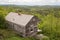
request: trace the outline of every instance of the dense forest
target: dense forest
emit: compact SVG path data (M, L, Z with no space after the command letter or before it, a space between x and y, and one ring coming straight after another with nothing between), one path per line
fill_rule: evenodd
M21 37L16 34L15 34L13 30L9 30L6 26L5 17L9 12L16 12L17 8L18 9L22 12L21 13L25 14L29 14L34 15L37 17L39 17L37 18L41 20L40 21L38 25L37 25L40 30L42 30L42 34L46 35L47 36L49 37L46 39L42 39L44 40L60 40L60 6L29 6L23 5L23 6L9 5L3 5L1 6L0 4L0 39L3 40L38 40L32 37L30 38L25 38ZM49 38L50 39L48 39L48 38Z

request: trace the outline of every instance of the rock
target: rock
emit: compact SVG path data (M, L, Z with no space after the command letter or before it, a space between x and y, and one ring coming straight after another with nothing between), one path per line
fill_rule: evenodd
M3 35L1 33L0 35L0 40L2 40L3 39Z
M37 39L42 40L49 40L49 37L45 36L42 34L38 34L34 37Z
M41 32L43 31L39 29L36 31Z

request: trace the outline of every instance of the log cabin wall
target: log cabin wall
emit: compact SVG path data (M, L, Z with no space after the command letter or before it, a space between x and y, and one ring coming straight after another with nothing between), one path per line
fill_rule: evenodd
M32 36L36 34L37 32L37 27L38 19L34 17L33 17L27 25L26 28L26 36L30 36L31 35Z

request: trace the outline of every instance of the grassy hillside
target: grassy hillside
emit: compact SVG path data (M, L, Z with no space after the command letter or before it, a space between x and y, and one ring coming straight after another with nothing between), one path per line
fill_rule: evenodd
M31 14L36 16L40 19L40 23L38 24L38 28L42 30L42 34L43 34L49 37L50 40L60 40L60 7L58 6L40 6L42 7L38 6L17 6L13 5L15 6L8 5L10 6L5 5L7 6L0 6L0 34L2 35L3 39L1 40L35 40L37 39L30 37L32 38L25 38L21 37L14 33L14 31L7 29L8 28L4 26L6 26L5 19L4 19L6 15L10 12L16 12L17 8L18 9L22 12L20 13L27 14Z

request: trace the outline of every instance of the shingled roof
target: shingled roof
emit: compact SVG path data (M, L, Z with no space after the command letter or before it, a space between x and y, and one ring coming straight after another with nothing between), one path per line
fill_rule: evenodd
M6 20L10 22L15 23L22 26L26 26L27 23L32 19L33 15L29 15L25 14L18 15L18 13L10 12L5 18Z

